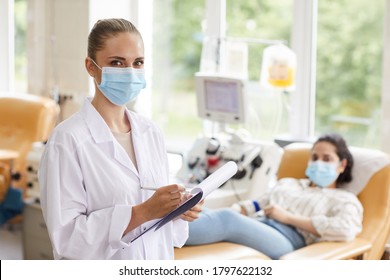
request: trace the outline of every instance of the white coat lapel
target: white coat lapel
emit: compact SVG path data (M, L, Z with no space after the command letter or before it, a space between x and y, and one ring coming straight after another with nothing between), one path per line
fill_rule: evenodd
M84 117L92 137L98 145L110 145L110 149L103 149L109 156L113 158L119 163L132 172L138 177L139 175L134 165L131 161L128 155L124 149L114 137L105 121L92 105L89 97L84 104L82 111Z
M151 178L150 170L152 166L150 162L151 158L149 147L149 135L151 127L149 123L139 116L133 112L127 111L131 124L134 149L136 159L138 168L139 175L141 186L151 186L155 181L153 177Z

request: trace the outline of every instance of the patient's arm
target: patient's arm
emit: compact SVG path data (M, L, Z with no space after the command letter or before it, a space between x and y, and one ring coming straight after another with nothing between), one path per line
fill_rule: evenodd
M278 221L282 223L290 225L295 227L309 232L317 236L319 236L319 234L312 224L311 218L305 217L298 215L293 214L279 206L280 205L268 205L264 210L264 212L268 217Z

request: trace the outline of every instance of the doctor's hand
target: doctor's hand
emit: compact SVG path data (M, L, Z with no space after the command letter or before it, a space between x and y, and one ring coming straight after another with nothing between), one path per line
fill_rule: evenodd
M185 190L185 187L175 184L170 185L158 188L150 198L143 203L144 209L146 214L150 220L152 219L161 218L170 212L178 207L181 202L182 194Z
M132 207L132 213L130 221L127 227L123 233L123 236L137 227L143 223L154 219L161 218L173 210L177 208L180 203L181 203L182 195L185 189L184 187L176 184L158 188L150 198L144 202L140 204L136 205Z
M204 199L197 204L189 210L184 213L181 216L180 214L180 218L184 220L189 222L193 222L195 220L199 218L199 214L202 210L202 207L204 203Z

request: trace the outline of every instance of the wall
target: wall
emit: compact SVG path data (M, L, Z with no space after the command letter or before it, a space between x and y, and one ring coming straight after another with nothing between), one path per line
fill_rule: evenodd
M66 117L78 109L80 103L88 94L89 88L88 75L84 67L84 60L86 56L87 40L89 29L89 0L28 0L28 20L27 41L28 47L27 51L28 63L28 89L29 93L46 96L52 96L57 93L68 96L72 96L72 102L63 103L62 117Z

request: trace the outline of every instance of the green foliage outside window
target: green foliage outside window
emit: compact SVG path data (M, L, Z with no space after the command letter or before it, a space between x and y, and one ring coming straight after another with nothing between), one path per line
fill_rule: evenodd
M382 56L383 46L382 42L384 1L376 1L368 2L364 0L349 1L345 0L319 0L318 29L316 103L316 133L321 133L335 130L343 134L351 144L373 147L379 146L379 130L380 122L379 117L380 111Z

